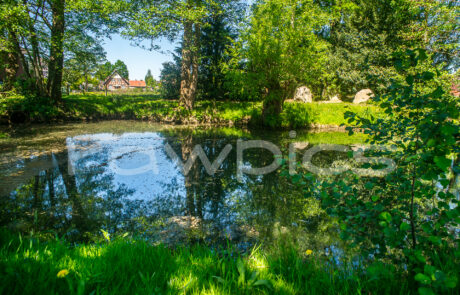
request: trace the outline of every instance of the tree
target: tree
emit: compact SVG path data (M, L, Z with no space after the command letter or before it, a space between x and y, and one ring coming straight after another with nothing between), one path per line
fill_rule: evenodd
M147 86L148 87L152 88L155 87L155 81L153 77L150 69L148 69L148 71L145 77L145 82Z
M47 91L55 104L62 100L62 80L64 60L64 44L65 22L65 8L66 4L65 0L50 0L49 2L52 15L52 20L50 42L50 48L48 68Z
M451 192L453 181L458 175L459 145L460 130L457 120L459 116L459 101L445 91L439 77L442 72L438 67L435 73L425 70L432 67L433 62L422 48L395 54L395 68L403 79L393 81L392 85L380 96L376 96L375 101L386 114L381 118L363 118L349 111L346 115L351 123L370 135L369 143L396 147L393 151L384 151L376 152L375 156L383 155L396 160L396 169L383 178L377 177L360 178L355 176L346 177L342 175L335 181L323 185L323 204L332 215L339 217L343 237L359 248L364 257L371 253L377 259L392 259L395 265L404 266L404 272L408 270L414 284L419 281L419 294L435 294L430 288L436 289L438 293L446 293L457 284L457 273L443 273L444 267L458 249L458 238L456 234L459 224L460 212L457 199ZM346 128L353 134L353 127ZM451 253L443 256L438 253Z
M329 15L327 10L316 4L316 1L269 0L271 1L261 2L254 9L249 26L234 50L234 57L230 64L231 78L244 82L232 82L249 88L248 92L263 99L263 107L262 120L265 125L277 125L282 108L284 100L293 95L294 91L300 84L315 81L321 74L327 53L327 44L314 33L328 22Z
M180 102L186 109L190 110L193 108L196 94L198 79L199 60L201 28L204 20L208 12L207 5L213 5L214 2L209 0L191 0L171 1L138 0L127 2L126 12L122 15L126 15L126 23L123 35L131 39L141 46L145 39L150 40L163 37L175 41L178 37L182 37L181 72ZM152 43L149 49L159 49Z
M458 60L459 45L457 41L459 25L454 16L456 9L453 1L421 0L414 1L410 0L384 1L376 0L350 0L337 7L342 17L334 20L324 33L324 37L332 45L327 65L330 72L335 73L330 79L334 80L342 97L349 98L353 97L356 92L364 88L370 88L378 93L384 90L391 84L390 79L399 74L393 69L392 53L409 48L423 48L434 54L433 59L434 64L444 63L445 68L458 67Z
M127 80L129 80L129 74L128 69L126 65L123 61L119 60L117 60L113 66L113 70L116 70L121 76Z
M86 36L92 33L98 38L103 34L113 31L114 25L109 17L96 17L96 15L107 14L111 11L110 0L102 8L92 1L82 0L35 0L25 1L10 0L0 2L1 18L8 20L0 24L1 43L6 45L0 50L12 54L16 59L15 65L9 65L11 69L22 67L25 78L33 83L33 91L36 96L47 97L54 104L60 103L62 94L61 92L64 61L68 49L69 41L77 35ZM13 75L9 75L10 79L18 79Z
M199 70L198 89L200 97L207 99L223 99L229 92L225 84L225 73L222 66L230 60L231 56L227 53L227 49L238 36L238 24L242 21L246 7L237 0L229 1L216 1L216 5L209 8L209 16L205 21L206 25L203 26L201 37L201 50L200 55L201 57Z
M95 75L100 63L105 60L106 53L100 44L95 39L90 36L86 35L77 34L66 43L70 43L67 50L67 55L65 65L64 77L69 79L68 81L64 79L65 82L71 85L76 83L82 78L85 91L88 91L89 80L93 78Z
M180 92L180 82L181 78L180 73L180 63L179 59L176 59L176 62L167 62L162 64L163 67L160 74L161 91L162 95L165 99L175 99L179 98Z
M95 74L95 76L98 80L103 81L105 81L113 71L113 65L111 64L112 63L108 61L100 65L99 66Z

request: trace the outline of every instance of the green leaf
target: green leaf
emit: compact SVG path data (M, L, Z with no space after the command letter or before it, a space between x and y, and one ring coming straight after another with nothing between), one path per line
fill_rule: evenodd
M432 147L436 145L436 140L434 139L430 139L427 143L427 147Z
M458 281L457 277L453 276L454 277L447 277L444 283L447 288L455 288L457 285Z
M453 134L457 131L455 127L451 125L443 125L441 128L441 132L442 134L447 136Z
M435 245L440 246L442 243L442 239L440 237L434 236L430 236L428 239Z
M435 156L434 159L435 164L440 168L440 169L445 170L450 167L452 160L449 159L445 157L441 156Z
M425 263L426 263L426 260L421 251L416 251L415 254L416 259L420 262Z
M436 269L434 266L427 264L425 264L424 269L424 273L431 275L433 275L435 273Z
M420 273L419 273L415 275L415 280L418 281L423 284L430 284L431 282L431 278L424 274Z
M408 223L404 222L402 224L401 222L400 229L402 231L407 231L410 227L410 225Z
M382 219L388 222L391 222L392 220L391 214L387 212L383 212L378 216Z
M375 195L371 197L371 198L373 202L377 202L380 198L379 196Z

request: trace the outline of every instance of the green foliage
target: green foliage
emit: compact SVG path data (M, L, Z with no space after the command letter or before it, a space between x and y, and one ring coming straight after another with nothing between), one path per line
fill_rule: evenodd
M184 123L187 118L195 120L199 123L234 124L248 124L259 125L262 111L262 102L239 102L211 101L203 100L197 102L195 111L182 113L176 111L178 104L177 100L162 99L160 95L152 94L142 94L132 93L106 95L102 93L94 93L82 95L69 95L64 97L63 104L60 108L54 107L45 99L28 98L18 95L14 95L0 100L0 116L8 119L15 113L23 117L21 122L46 122L58 120L107 119L148 119L154 121L166 122L175 121ZM346 103L338 104L329 104L317 103L305 104L288 102L281 114L282 122L278 127L283 128L307 128L313 126L337 126L348 123L342 118L346 111L352 111L363 116L382 117L383 113L375 106L354 105Z
M353 98L354 94L363 88L369 88L378 93L390 84L390 80L396 73L392 67L391 54L409 43L404 37L404 32L410 30L410 25L416 17L416 13L411 7L410 1L377 1L352 0L353 6L345 11L342 21L334 23L329 33L328 39L332 46L329 60L329 68L336 73L335 78L341 98Z
M0 99L0 117L12 123L41 122L47 122L53 120L60 119L64 116L63 112L52 104L49 98L43 97L37 97L33 96L28 98L20 95L13 95L6 98Z
M67 43L69 43L67 51L66 59L64 63L63 84L68 88L78 89L82 85L84 90L88 91L88 84L98 84L98 81L92 81L101 62L105 60L106 53L98 41L91 37L86 35L78 35L72 37Z
M147 87L151 87L151 88L155 87L156 82L153 77L150 69L149 69L145 77L145 82L147 86Z
M216 1L215 5L211 5L209 9L209 15L205 21L206 25L203 26L200 39L201 53L199 73L198 88L200 99L223 99L227 97L230 90L226 88L225 79L225 74L222 65L228 62L230 57L226 50L238 36L238 24L242 21L245 12L246 6L238 0L233 0L229 1Z
M250 98L255 97L264 99L264 107L262 116L265 124L276 125L279 121L277 117L281 113L283 101L294 94L296 87L303 83L311 82L318 78L321 73L327 46L326 42L315 35L314 31L327 23L329 13L313 1L294 2L287 0L274 0L259 3L254 8L249 26L233 50L234 57L229 64L229 79L237 95L246 94Z
M451 192L452 179L458 176L459 132L458 118L459 114L459 101L443 90L441 82L436 78L441 74L421 70L429 59L424 50L407 51L403 54L396 54L395 59L396 68L406 81L392 83L385 95L379 96L374 100L387 116L380 118L365 118L351 112L347 113L348 122L356 125L370 135L370 144L392 145L397 149L375 154L394 158L398 168L383 178L372 177L362 178L351 176L335 181L323 183L323 204L330 214L339 217L341 223L342 237L361 250L363 256L371 255L377 259L388 259L400 267L405 266L412 277L412 282L419 282L419 293L447 292L456 287L459 275L458 231L460 211L458 201ZM450 255L448 259L439 253Z
M102 64L98 64L96 70L95 68L94 76L97 80L101 81L105 81L115 70L124 78L128 80L129 80L129 72L126 65L123 61L119 60L118 60L113 64L108 61Z
M327 62L328 71L335 73L329 77L329 83L334 84L343 99L351 99L357 91L368 87L378 94L391 84L391 80L399 74L393 68L392 53L409 48L423 48L433 55L433 64L442 65L446 69L451 69L457 67L459 61L458 56L459 46L458 39L459 25L454 16L459 11L454 1L436 1L430 0L412 1L404 0L390 1L368 0L350 0L337 7L342 15L340 21L331 22L331 27L321 32L331 45L330 55Z
M117 71L122 77L128 80L129 80L129 73L126 65L123 61L119 60L117 60L114 64L112 69Z
M99 66L95 74L95 77L100 81L105 81L109 75L113 72L114 69L112 64L108 61L103 64L99 65Z
M163 63L162 66L163 66L160 74L161 92L163 97L167 99L179 99L180 83L181 79L180 74L180 60L177 58L175 58L175 63L171 62Z

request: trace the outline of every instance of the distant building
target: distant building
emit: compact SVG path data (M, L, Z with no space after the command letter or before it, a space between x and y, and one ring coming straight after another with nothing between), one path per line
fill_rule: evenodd
M105 81L101 83L102 88L109 90L129 89L129 81L121 76L116 70L112 72L112 73Z
M129 88L134 89L138 88L145 89L146 87L146 82L142 80L130 80L129 83Z
M145 89L146 85L145 81L132 80L128 81L128 80L124 78L115 70L112 73L105 81L101 83L101 88L109 90L135 89Z

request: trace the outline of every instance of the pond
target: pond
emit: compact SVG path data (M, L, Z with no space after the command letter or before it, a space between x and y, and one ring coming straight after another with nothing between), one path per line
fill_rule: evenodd
M40 232L59 236L75 242L96 240L103 229L113 235L127 234L169 244L200 242L212 245L224 244L229 241L244 250L258 243L269 243L276 239L292 238L309 249L325 249L338 243L336 226L321 208L319 200L305 197L302 187L294 184L285 176L288 165L282 165L271 172L251 174L249 169L280 164L280 159L265 148L248 148L242 151L238 162L238 144L250 141L261 140L279 148L284 158L288 156L289 148L293 146L298 159L311 147L321 143L349 145L362 143L365 137L359 134L352 137L343 132L274 131L234 128L166 126L144 122L108 121L99 123L83 123L54 126L32 126L8 130L9 136L0 140L0 225L26 232ZM314 154L310 162L320 167L332 166L336 160L347 160L347 152L325 151ZM193 164L187 165L187 159L197 151L196 145L215 167L204 166L198 157ZM221 154L221 164L215 161Z

